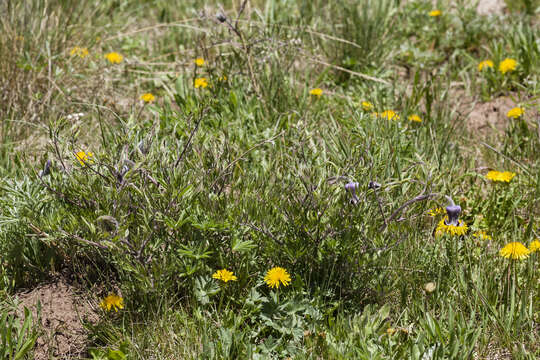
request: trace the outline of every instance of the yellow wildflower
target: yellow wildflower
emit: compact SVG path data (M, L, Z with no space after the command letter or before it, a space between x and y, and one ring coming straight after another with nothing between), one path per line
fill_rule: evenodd
M94 153L90 152L78 151L75 156L81 165L84 166L88 163L91 163L92 161L93 154Z
M508 111L507 116L507 117L516 119L520 117L524 114L524 109L519 107L515 107Z
M481 230L479 231L475 231L477 232L473 233L473 237L478 238L481 240L492 240L492 238L491 236L487 234L485 230Z
M531 253L538 251L540 251L540 239L535 239L537 240L532 241L529 247L529 249Z
M196 88L203 87L201 88L206 88L208 85L207 79L205 78L196 78L194 82L194 87Z
M465 235L468 229L468 228L467 224L460 220L458 220L458 225L455 225L447 224L448 218L446 215L438 224L435 233L436 236L440 236L446 234L453 235L451 236L461 235Z
M367 101L362 101L362 103L361 104L364 111L371 111L373 108L374 107L372 103Z
M440 214L444 214L446 212L444 208L440 207L432 209L431 208L428 212L428 215L432 217L434 217Z
M310 90L309 94L317 97L320 98L323 93L323 90L320 88L317 88Z
M506 258L510 258L514 260L522 260L528 257L531 251L524 246L524 245L519 242L511 242L502 248L499 252L499 256Z
M494 65L493 61L488 59L488 60L481 61L478 65L478 71L482 71L485 68L493 68L494 66Z
M204 66L205 62L204 58L200 57L194 60L194 61L196 65L196 66L200 67Z
M112 309L116 312L120 309L124 309L123 302L123 298L115 294L110 294L102 300L99 306L104 310L109 311Z
M226 282L231 281L236 281L237 279L237 277L232 272L225 269L221 269L223 270L218 270L211 276L215 279L221 280L226 283Z
M83 48L76 46L75 47L74 46L70 52L71 57L72 56L78 56L81 58L85 58L89 53L87 48Z
M509 58L505 58L499 65L499 70L502 74L506 74L507 72L515 70L517 66L517 61L513 59Z
M409 334L409 330L405 328L400 327L396 328L389 327L386 331L386 334L389 336L391 336L397 333L402 333L406 335Z
M400 117L397 113L392 110L386 110L379 114L378 114L381 118L385 118L389 120L399 120L400 118Z
M291 278L289 274L286 269L279 267L274 267L268 271L264 278L264 282L265 281L269 287L274 288L274 287L279 288L280 284L283 284L283 286L288 286L291 281Z
M437 17L442 15L442 14L441 10L433 10L429 12L428 15L432 17Z
M122 62L123 61L123 57L121 54L114 52L112 52L107 54L106 53L105 57L110 63L114 64L118 64Z
M416 114L412 114L414 115L410 115L408 118L409 121L418 122L422 122L422 119Z
M155 96L153 94L149 93L146 93L142 95L141 94L140 99L147 103L153 102L155 100Z
M516 173L510 172L509 171L501 172L492 170L487 173L486 178L495 182L506 182L508 183L515 177Z

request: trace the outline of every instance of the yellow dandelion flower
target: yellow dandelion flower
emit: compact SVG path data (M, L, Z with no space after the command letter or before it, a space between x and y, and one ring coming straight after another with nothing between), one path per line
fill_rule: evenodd
M80 164L83 166L92 162L93 161L92 159L94 154L91 152L78 151L75 155Z
M155 96L153 94L149 93L146 93L142 95L141 94L140 99L147 103L153 102L155 100Z
M309 94L315 96L319 98L322 96L323 92L324 91L320 88L316 88L311 90L310 90Z
M386 334L389 336L395 335L394 334L398 331L394 328L390 327L386 330Z
M232 272L225 269L221 269L223 270L218 270L211 276L215 279L221 280L222 281L226 283L226 282L231 281L236 281L237 279L237 277Z
M529 249L531 253L538 251L540 251L540 241L539 239L535 239L537 240L532 241L529 247Z
M122 62L123 60L123 56L120 54L116 52L112 52L107 54L106 53L105 57L110 63L114 64L118 64Z
M492 170L487 173L486 178L495 182L505 182L509 183L516 175L516 173L510 172L509 171L501 172Z
M70 52L71 57L72 56L78 56L81 58L85 58L89 53L87 48L83 48L76 46L75 47L74 46Z
M440 214L442 214L446 213L445 209L441 207L437 207L439 208L430 209L428 212L428 215L432 217L434 217Z
M458 225L447 224L448 218L446 215L438 224L435 233L436 236L440 236L446 234L450 235L455 236L465 235L468 230L467 224L460 220L458 220Z
M524 109L519 107L515 107L508 111L507 116L507 117L516 119L520 117L524 114Z
M510 71L514 71L516 69L517 65L518 64L516 60L509 58L505 58L499 65L499 71L503 74L505 74Z
M115 294L109 294L108 296L103 299L99 305L103 310L109 311L112 309L116 312L120 309L124 308L123 302L123 298Z
M494 66L494 65L493 61L488 59L488 60L481 61L478 65L478 71L482 71L485 68L493 68Z
M431 17L438 17L442 15L442 14L441 10L433 10L428 13L428 15Z
M270 288L279 288L280 284L283 284L283 286L288 286L291 281L291 278L289 274L286 269L279 267L274 267L268 271L264 278L264 280Z
M196 78L194 82L194 87L197 88L201 88L199 87L206 88L208 86L208 82L206 78Z
M362 101L362 103L361 104L364 111L371 111L373 108L374 107L372 103L367 101Z
M408 120L414 122L422 122L422 120L417 114L413 114L408 117Z
M499 253L500 256L506 258L510 258L514 260L522 260L528 257L530 253L529 249L519 242L510 242L500 250Z
M475 231L477 232L473 233L473 237L477 238L481 240L492 240L492 238L491 236L487 234L485 230L481 230L479 231Z
M385 118L389 120L399 120L400 118L400 117L397 113L392 110L386 110L379 114L378 114L381 118Z
M196 65L196 66L200 67L204 66L205 62L204 58L200 57L194 60L194 61Z

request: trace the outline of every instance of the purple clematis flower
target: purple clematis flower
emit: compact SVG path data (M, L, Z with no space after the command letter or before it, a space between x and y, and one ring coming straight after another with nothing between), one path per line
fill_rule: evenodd
M358 190L359 184L358 182L350 182L344 185L345 189L349 192L351 196L350 203L354 205L356 205L359 201L359 199L356 193L357 188Z
M445 208L448 216L448 221L444 221L446 225L459 226L459 216L462 210L460 206L455 204L453 200L448 196L445 196L449 202L451 204Z

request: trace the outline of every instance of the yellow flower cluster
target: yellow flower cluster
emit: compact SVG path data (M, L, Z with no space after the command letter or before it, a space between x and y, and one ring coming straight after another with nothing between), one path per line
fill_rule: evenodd
M196 65L196 66L200 67L204 66L205 62L204 58L200 57L194 60L194 61Z
M146 94L141 95L140 99L145 102L148 103L153 102L155 100L155 96L153 94L149 93L144 93Z
M531 253L538 251L540 251L540 241L539 239L535 239L537 240L532 241L529 247L529 249Z
M445 234L456 236L464 235L468 232L468 228L467 224L460 220L457 226L453 225L448 225L446 222L448 221L448 217L446 215L445 218L444 218L439 222L435 232L435 236L441 236Z
M85 58L89 53L87 48L84 48L76 46L75 47L74 46L70 52L71 57L72 56L78 56L81 58Z
M318 97L316 98L320 98L322 96L323 92L324 91L320 88L315 88L311 90L310 90L309 94Z
M415 114L413 114L408 117L409 122L410 121L415 122L422 122L422 120L419 115Z
M229 281L236 281L237 279L237 277L232 272L225 269L221 269L223 270L218 270L211 276L215 279L216 279L220 280L226 283Z
M485 230L481 230L476 232L473 234L473 237L478 238L481 240L492 240L492 238L491 236L487 234Z
M279 288L280 285L287 286L290 284L291 280L290 274L288 273L286 269L279 267L275 267L267 271L264 280L270 288ZM223 270L218 270L211 276L215 279L220 280L226 283L229 281L236 281L237 279L233 272L226 269L221 269Z
M123 60L123 56L120 54L116 52L111 52L107 54L106 53L105 58L112 64L120 64Z
M116 312L120 309L124 309L123 302L123 298L115 294L111 294L109 295L103 299L99 305L103 310L109 311L112 309Z
M437 207L439 208L430 209L428 212L428 215L432 217L434 217L440 214L444 214L445 213L445 209L441 207Z
M522 260L528 257L531 251L520 242L510 242L499 251L499 254L501 257L508 258L515 260Z
M206 78L196 78L194 82L194 87L197 88L206 88L208 86L208 82Z
M494 64L492 60L488 59L488 60L481 61L478 65L478 71L482 71L485 68L493 68L494 66Z
M507 58L506 57L499 65L499 70L502 74L506 74L508 72L513 71L515 70L517 66L517 62L515 59Z
M291 278L289 274L286 269L279 267L274 267L268 271L264 279L268 286L272 288L279 288L280 284L283 284L283 286L288 286L291 281Z
M380 113L374 113L372 114L376 117L385 118L389 120L399 120L400 118L400 117L395 111L391 110L386 110Z
M429 16L432 17L438 17L442 15L442 14L441 10L435 9L437 10L433 10L428 13Z
M509 171L501 172L492 170L487 173L486 178L495 182L506 182L508 183L515 177L516 173L510 172Z
M85 166L93 161L92 160L94 154L91 152L78 151L75 155L80 164L80 165Z
M367 101L362 101L361 106L362 104L362 109L365 111L371 111L373 108L374 107L372 103Z
M507 116L507 117L516 119L520 117L524 114L524 109L519 107L515 107L508 111Z
M371 115L375 117L390 120L400 120L400 115L393 110L388 109L381 112L372 112ZM361 106L364 111L373 111L374 105L370 102L366 101L362 101ZM417 114L411 114L407 119L412 122L422 122L422 118Z

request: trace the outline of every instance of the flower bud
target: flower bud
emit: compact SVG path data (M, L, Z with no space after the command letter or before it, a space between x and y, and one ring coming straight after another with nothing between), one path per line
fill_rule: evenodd
M227 20L224 14L220 13L219 12L216 16L217 20L222 23L226 21Z
M357 182L350 182L344 185L345 189L351 194L351 198L350 200L351 204L356 205L359 201L359 199L357 195L356 194L356 189L358 189L359 185L359 183Z

